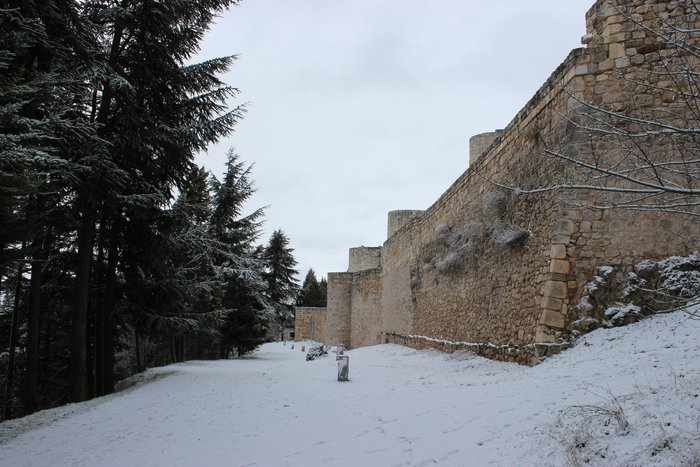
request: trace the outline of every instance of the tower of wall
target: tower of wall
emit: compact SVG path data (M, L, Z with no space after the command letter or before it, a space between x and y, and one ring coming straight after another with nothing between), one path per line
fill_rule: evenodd
M472 136L469 140L469 163L470 167L480 156L482 156L498 137L502 134L503 130L495 130L497 131L483 133Z
M329 345L342 344L347 347L350 347L351 341L351 317L352 295L353 273L329 273L327 279L327 303L324 339L324 344Z
M381 259L382 247L366 247L361 247L349 248L349 265L348 272L355 272L379 268L381 267Z
M412 221L421 217L425 211L421 210L395 210L388 213L388 223L387 238L391 238L395 233Z

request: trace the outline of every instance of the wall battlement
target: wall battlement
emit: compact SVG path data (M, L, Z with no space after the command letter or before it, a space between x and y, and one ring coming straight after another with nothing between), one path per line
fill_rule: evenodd
M362 247L350 248L349 253L349 265L348 272L357 272L372 269L381 268L381 257L382 247Z
M390 238L400 230L415 220L419 219L424 214L424 210L395 210L388 213L388 219L387 238Z
M498 137L502 134L503 130L495 130L497 131L483 133L472 136L469 140L469 164L470 166L490 148Z
M526 188L550 187L561 180L580 181L583 175L560 161L543 154L550 148L582 158L619 159L620 147L605 139L597 140L576 126L583 102L615 112L636 111L684 114L689 111L659 90L663 76L652 72L661 60L679 60L652 30L658 25L679 20L700 30L700 16L687 1L597 0L586 15L586 32L581 41L586 47L573 50L503 130L471 137L469 168L425 211L390 211L386 243L379 249L351 249L348 273L331 273L328 277L328 304L323 342L354 347L391 341L420 348L428 346L444 350L469 349L492 358L533 364L567 343L570 323L576 319L576 304L597 266L611 265L620 275L639 260L687 253L689 246L685 239L700 229L698 221L675 218L664 213L570 208L561 192L545 191L525 196L500 188L505 185ZM601 196L597 191L573 194L586 203L595 203ZM660 141L650 141L653 151L669 151L669 146Z

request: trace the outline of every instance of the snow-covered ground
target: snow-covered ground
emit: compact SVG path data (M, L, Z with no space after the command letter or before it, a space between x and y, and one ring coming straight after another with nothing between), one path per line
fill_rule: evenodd
M336 382L336 362L332 356L307 363L300 344L267 344L248 359L185 363L148 371L157 377L111 396L48 411L0 425L0 466L112 465L167 466L177 465L340 466L446 465L465 466L496 465L562 465L590 460L590 465L699 465L700 457L700 322L681 312L666 315L660 315L623 328L597 330L581 339L575 347L532 368L491 361L465 353L448 355L432 351L417 351L391 344L350 351L350 382Z

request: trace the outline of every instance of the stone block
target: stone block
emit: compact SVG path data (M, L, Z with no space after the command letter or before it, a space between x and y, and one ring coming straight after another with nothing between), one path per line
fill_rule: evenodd
M555 342L555 338L547 332L549 330L542 326L538 326L535 335L535 342L540 343L546 343Z
M567 297L567 289L566 282L556 281L549 280L545 285L544 290L543 296L548 297L560 298L562 299Z
M625 45L620 43L612 43L614 44L610 44L609 51L609 58L615 60L613 59L618 59L626 56L626 54Z
M569 261L560 259L552 259L550 266L550 272L562 274L569 274L571 270L571 266Z
M556 328L563 329L566 323L565 316L561 312L544 309L539 324L547 326L551 328Z
M571 237L568 235L555 235L553 242L555 244L559 244L566 245L570 243L571 243Z
M582 211L579 209L564 209L559 212L560 219L561 218L574 219L580 219L582 216Z
M550 254L550 258L553 259L566 259L567 256L566 251L566 246L563 244L556 244L551 246Z
M616 67L615 66L615 60L613 59L607 59L609 60L602 61L599 65L599 71L607 71L611 70Z
M563 304L563 299L545 297L542 301L542 308L548 310L556 311L561 312Z
M561 219L557 221L555 229L555 234L564 235L570 235L574 233L575 229L574 222L569 219Z
M630 58L630 63L637 66L643 64L645 61L645 57L642 55L635 55Z

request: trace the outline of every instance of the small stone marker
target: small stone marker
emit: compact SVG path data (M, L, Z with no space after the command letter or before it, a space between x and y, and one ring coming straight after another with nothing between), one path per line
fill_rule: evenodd
M302 346L301 349L302 352L305 352L305 346Z
M283 346L286 346L286 341L287 340L283 341Z
M291 349L294 349L294 343L291 344Z
M349 356L345 355L335 357L338 362L338 381L349 381Z

